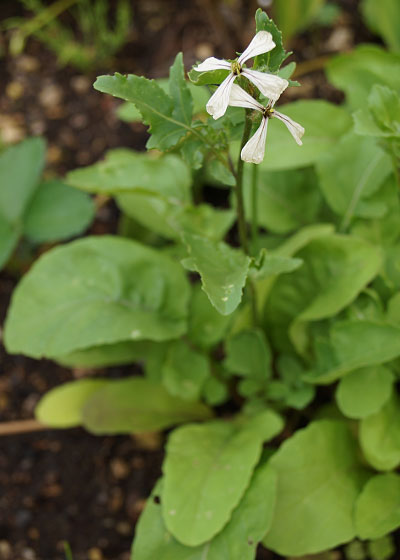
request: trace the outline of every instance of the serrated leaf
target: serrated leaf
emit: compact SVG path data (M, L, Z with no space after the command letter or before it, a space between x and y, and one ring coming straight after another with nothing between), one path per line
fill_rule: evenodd
M82 379L63 384L47 392L41 399L35 409L35 415L37 420L45 425L55 428L70 428L82 425L82 411L85 404L94 393L110 382L106 379Z
M200 236L189 234L184 234L183 239L188 249L189 257L185 262L185 266L199 273L201 277L203 289L216 309L223 315L227 315L233 312L240 303L251 259L239 250L232 248L223 242L216 242Z
M358 499L356 504L355 515L355 521L359 537L363 539L376 539L384 536L400 527L400 475L393 473L375 475L368 481Z
M190 91L186 84L183 61L183 56L181 52L176 55L175 60L170 69L169 78L169 93L174 105L174 108L171 116L178 121L186 123L186 125L190 126L192 121L193 103Z
M56 357L78 350L102 344L109 344L126 340L164 340L177 337L185 332L189 289L187 281L179 264L158 252L132 241L116 237L101 236L86 238L49 251L38 260L14 292L6 323L5 340L9 352L16 353L21 352L34 357Z
M356 370L341 379L336 391L336 401L341 412L346 416L350 418L364 418L379 411L391 396L393 384L393 375L389 369L383 366L375 366Z
M52 180L41 183L37 188L30 203L24 219L24 234L36 243L57 241L67 239L83 232L90 224L94 216L94 205L92 199L85 193L80 192L58 180Z
M255 15L256 29L256 33L260 31L267 31L271 33L276 46L275 46L273 50L268 53L263 54L256 57L254 68L265 66L267 67L268 71L273 73L279 70L280 66L291 53L286 52L283 46L282 33L275 24L261 8L258 8Z
M209 419L212 415L212 411L202 403L191 401L189 402L169 394L163 386L139 377L114 381L109 381L107 385L98 391L87 401L83 410L82 418L84 427L95 434L137 433L164 429L177 424L198 420Z
M141 113L145 124L149 125L149 130L151 136L147 143L147 149L156 148L163 150L168 149L176 145L182 137L186 135L191 129L185 122L177 120L173 117L174 105L172 99L152 80L133 75L124 76L118 73L113 76L102 76L98 77L93 87L101 92L106 93L133 103Z
M313 422L304 429L298 431L285 442L270 460L271 465L278 473L278 491L276 508L271 528L263 542L266 547L284 556L298 556L317 553L334 547L353 539L356 534L353 517L354 505L365 479L365 475L358 460L357 449L348 427L342 422L323 420Z
M269 426L269 431L256 429L251 422L248 427L237 428L231 423L216 421L201 425L191 425L182 427L172 432L167 445L167 454L163 467L164 477L164 487L161 500L164 520L168 529L180 542L189 546L195 546L205 543L219 533L228 522L234 509L241 499L251 479L254 468L260 456L263 442L275 436L282 428L281 420L274 412L268 412L268 419L264 415L263 422Z

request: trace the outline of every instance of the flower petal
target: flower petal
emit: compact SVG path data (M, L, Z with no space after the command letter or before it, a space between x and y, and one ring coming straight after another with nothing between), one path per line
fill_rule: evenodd
M212 115L215 120L219 118L224 115L228 106L230 93L233 82L237 76L231 72L224 81L220 84L215 92L209 100L206 106L207 112Z
M305 130L301 125L291 119L287 116L277 111L272 112L272 116L277 118L283 122L286 126L292 135L298 145L302 145L301 139L304 134Z
M275 75L261 72L255 70L247 69L243 69L242 74L254 84L260 91L263 95L274 101L276 101L289 84L287 80Z
M237 84L233 83L231 88L229 100L229 105L231 106L242 107L262 111L264 107L260 103L239 86Z
M199 64L199 65L193 69L198 72L204 72L208 71L224 69L229 70L231 69L231 64L224 60L213 57L209 57Z
M262 162L264 158L268 122L268 118L263 117L262 121L259 127L255 133L252 137L246 144L243 148L241 152L241 159L245 161L245 162L258 164Z
M248 46L238 59L238 63L242 64L247 61L247 60L256 56L270 51L276 46L273 40L271 33L264 31L259 31L254 37Z

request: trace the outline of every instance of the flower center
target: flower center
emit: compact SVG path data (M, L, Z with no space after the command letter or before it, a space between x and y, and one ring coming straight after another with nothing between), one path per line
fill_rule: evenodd
M242 68L238 60L236 60L231 63L231 67L232 73L236 75L240 75Z
M262 112L263 116L266 118L270 118L273 116L274 110L270 105L267 105Z

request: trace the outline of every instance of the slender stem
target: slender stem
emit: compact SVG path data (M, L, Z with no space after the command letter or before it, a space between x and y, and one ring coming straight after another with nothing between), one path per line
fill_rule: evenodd
M243 189L243 178L244 162L239 154L236 179L236 194L237 204L236 204L239 235L240 242L244 251L248 256L249 250L244 206ZM246 109L246 115L244 129L241 144L240 152L249 139L252 126L252 121L250 115L251 111Z
M254 163L252 166L251 191L251 224L252 240L252 244L253 250L257 250L258 240L258 217L257 212L258 208L258 202L257 198L258 196L258 166Z

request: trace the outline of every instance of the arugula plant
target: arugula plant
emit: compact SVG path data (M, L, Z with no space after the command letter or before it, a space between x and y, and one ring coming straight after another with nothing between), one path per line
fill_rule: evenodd
M119 236L88 237L48 251L34 265L14 292L5 327L5 341L8 351L37 358L46 357L66 365L95 368L140 362L144 375L118 380L97 377L71 382L49 392L36 407L37 419L59 429L81 425L95 434L133 433L179 426L169 433L162 475L140 519L132 549L132 560L254 559L258 543L286 557L323 552L348 542L347 557L361 550L375 559L391 557L390 533L400 526L399 504L400 496L400 404L396 386L400 373L400 301L399 297L400 217L398 173L399 116L396 107L400 85L400 57L375 46L364 46L332 60L327 70L329 79L347 94L342 107L320 100L304 100L275 107L295 68L293 62L281 67L287 57L279 30L261 9L256 12L256 35L245 52L231 62L210 58L194 67L186 83L181 53L176 58L167 83L130 75L99 76L94 88L124 100L123 118L140 118L150 128L146 154L126 149L111 150L100 163L70 172L66 182L84 191L113 196L123 215ZM210 184L224 202L218 207L206 203ZM209 118L200 100L205 85L212 94L205 103ZM192 101L195 86L202 92Z

